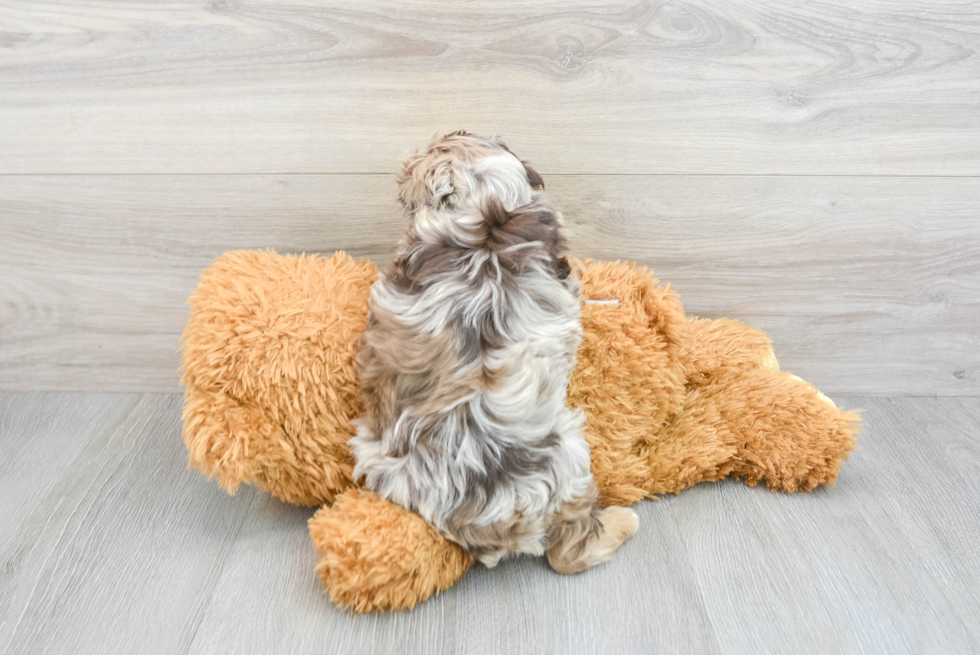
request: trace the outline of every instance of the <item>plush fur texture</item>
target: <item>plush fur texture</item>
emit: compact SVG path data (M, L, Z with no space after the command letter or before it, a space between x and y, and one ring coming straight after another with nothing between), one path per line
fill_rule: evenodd
M358 342L367 326L366 299L378 273L371 262L355 262L341 252L331 258L279 256L271 252L239 251L226 254L202 274L198 288L190 298L191 316L182 337L182 384L186 387L182 429L192 464L233 494L242 481L255 484L283 500L302 506L331 502L336 494L352 485L353 463L346 444L355 432L350 420L360 413L354 360Z
M349 445L355 458L354 478L379 496L420 514L435 529L490 567L511 553L541 555L549 550L549 560L560 572L578 572L605 560L635 529L636 517L627 512L602 512L590 469L589 449L583 435L584 415L566 405L567 386L582 334L579 280L569 275L568 248L560 213L547 201L540 178L498 140L457 132L435 138L428 146L405 159L398 177L400 196L406 207L408 230L395 259L371 289L368 326L357 359L363 412Z
M395 608L410 608L433 593L444 590L465 573L473 563L472 557L460 547L447 547L447 541L432 527L416 514L407 512L399 506L356 488L351 488L336 498L332 509L346 517L344 521L323 520L323 516L309 522L310 533L314 543L334 544L338 547L326 549L315 570L323 579L332 581L331 599L349 606L357 613ZM358 589L356 594L343 593L348 589Z
M368 293L377 272L369 262L354 262L342 253L326 258L236 252L225 255L206 271L191 301L191 315L183 337L183 367L186 392L184 435L192 465L217 478L229 491L242 482L254 484L289 502L306 505L328 503L310 521L311 536L322 557L318 571L331 599L355 611L405 609L451 585L473 562L458 545L439 535L418 515L352 486L348 423L361 414L354 369L355 347L367 323ZM840 410L804 381L779 370L766 334L733 321L687 318L676 295L644 269L619 262L589 264L582 280L583 336L568 392L568 404L585 411L592 472L603 505L624 505L732 475L782 491L810 490L821 484L832 484L858 433L858 415Z

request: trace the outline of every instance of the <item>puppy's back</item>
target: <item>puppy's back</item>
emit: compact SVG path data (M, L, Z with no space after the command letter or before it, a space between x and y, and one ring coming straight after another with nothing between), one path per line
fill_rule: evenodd
M411 235L402 255L372 289L370 323L360 353L360 371L366 415L352 444L357 460L356 476L364 475L366 486L415 511L475 553L488 541L509 543L519 551L522 540L539 542L547 517L565 495L562 480L580 477L583 461L588 468L588 448L583 444L562 445L562 434L576 431L582 420L565 408L566 385L581 337L580 309L577 282L567 278L566 242L559 216L539 193L532 202L510 213L491 198L474 211L440 215L443 230L437 239ZM422 228L434 232L432 220Z

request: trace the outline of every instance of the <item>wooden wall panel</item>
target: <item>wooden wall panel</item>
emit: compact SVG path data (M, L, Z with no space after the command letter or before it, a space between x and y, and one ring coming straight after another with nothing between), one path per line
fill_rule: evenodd
M783 366L832 393L970 395L980 392L980 185L977 178L789 176L569 176L548 176L548 192L564 212L578 253L600 259L632 259L650 266L679 291L689 313L737 318L770 331ZM332 252L339 248L386 263L404 226L390 175L73 176L0 177L0 210L4 234L0 246L0 389L176 390L178 336L186 319L185 301L203 268L227 249L272 247L282 252Z
M980 14L974 2L850 0L775 3L758 0L692 0L685 2L524 1L483 3L323 2L308 0L131 1L124 5L108 0L0 1L0 173L391 173L398 154L438 129L461 127L504 134L513 147L545 173L878 174L978 175L980 146Z

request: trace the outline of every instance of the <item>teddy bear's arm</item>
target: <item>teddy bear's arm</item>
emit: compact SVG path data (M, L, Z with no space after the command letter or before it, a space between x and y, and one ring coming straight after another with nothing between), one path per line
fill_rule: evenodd
M276 422L260 408L223 393L189 387L186 392L183 416L183 437L188 450L189 465L214 478L229 494L234 494L240 484L253 484L282 500L296 505L313 506L332 501L336 494L351 485L352 464L346 449L328 443L300 442L298 448L281 422Z
M387 611L408 609L454 584L473 565L473 559L460 547L441 536L420 516L363 490L352 488L337 497L333 505L321 508L308 523L314 546L321 557L316 569L332 601L357 613L381 610Z
M253 482L263 468L273 467L291 460L293 453L285 448L280 428L268 421L262 412L247 407L225 394L204 392L189 388L185 394L185 406L183 412L183 438L188 449L189 465L214 478L229 493L234 494L240 484Z

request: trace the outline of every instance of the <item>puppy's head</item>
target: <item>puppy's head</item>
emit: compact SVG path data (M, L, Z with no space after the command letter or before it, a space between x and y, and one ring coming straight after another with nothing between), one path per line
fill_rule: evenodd
M434 209L457 209L479 204L492 197L500 201L508 211L529 203L535 190L543 190L544 182L538 173L512 153L498 136L482 137L463 131L434 136L428 145L403 158L396 179L398 184L400 201L409 213L413 214L423 207Z

